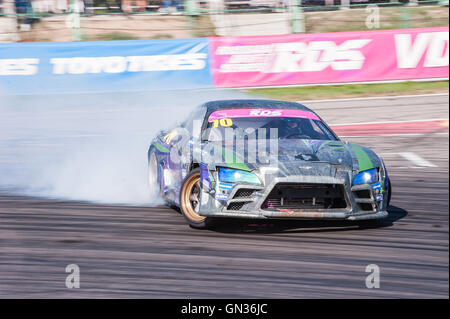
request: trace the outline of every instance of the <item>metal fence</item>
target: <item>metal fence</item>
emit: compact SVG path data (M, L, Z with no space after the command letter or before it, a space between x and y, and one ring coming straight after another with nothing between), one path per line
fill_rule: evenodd
M200 1L196 0L176 1L154 0L0 0L0 41L62 41L168 38L234 35L246 35L265 34L273 32L277 34L347 31L370 29L384 29L443 26L448 25L448 0L431 1L409 0L283 0L220 0Z
M188 11L199 14L210 13L219 11L231 13L248 12L261 12L274 11L279 12L287 9L292 6L307 7L316 10L327 10L344 6L378 4L378 5L403 4L437 4L448 5L448 0L374 0L207 0L99 0L0 0L0 13L4 13L3 8L6 4L14 4L17 13L22 15L31 11L37 14L52 14L67 13L71 11L73 6L77 6L81 13L90 14L127 13L159 13L159 14L179 12L185 13Z

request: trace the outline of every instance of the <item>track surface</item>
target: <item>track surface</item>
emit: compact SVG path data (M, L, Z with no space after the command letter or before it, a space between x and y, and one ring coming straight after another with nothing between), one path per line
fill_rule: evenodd
M448 134L429 133L418 136L376 136L347 138L347 140L372 147L384 157L394 187L389 217L379 228L365 228L351 223L310 221L272 222L253 225L246 222L232 221L214 230L193 230L186 225L181 215L167 207L145 207L109 206L78 202L67 202L9 195L0 195L0 298L21 297L70 297L219 298L364 298L369 297L406 298L431 297L448 298L449 226ZM366 101L309 103L331 124L394 120L414 120L440 118L448 118L448 96L392 99ZM65 267L69 264L78 264L81 271L81 289L65 289ZM366 268L368 264L378 264L381 272L381 286L378 290L365 288ZM433 167L420 166L399 156L397 152L412 152L432 163ZM373 113L369 105L380 106Z

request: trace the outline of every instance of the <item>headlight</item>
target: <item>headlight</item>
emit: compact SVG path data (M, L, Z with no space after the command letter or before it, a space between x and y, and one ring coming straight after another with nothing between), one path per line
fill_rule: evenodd
M368 170L358 173L355 177L353 181L353 185L362 184L370 184L374 183L378 181L378 172L376 168L375 168Z
M260 184L260 181L256 174L253 173L240 170L233 169L227 168L220 168L218 173L219 181L224 182L228 182L232 183L237 182L244 182L252 184Z

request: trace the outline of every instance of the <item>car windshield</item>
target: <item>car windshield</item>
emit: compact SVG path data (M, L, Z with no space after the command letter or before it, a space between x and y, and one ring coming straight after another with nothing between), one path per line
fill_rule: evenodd
M237 109L241 112L228 112L224 111L212 113L209 118L206 129L206 136L209 141L220 141L232 134L238 139L242 138L285 139L302 139L325 140L336 140L335 136L314 113L297 110L286 110L286 112L279 110L263 113L253 113L258 115L244 116L252 113Z

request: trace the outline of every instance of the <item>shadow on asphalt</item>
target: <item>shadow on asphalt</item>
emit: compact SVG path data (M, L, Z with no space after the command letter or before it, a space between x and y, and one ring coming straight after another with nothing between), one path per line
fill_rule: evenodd
M355 222L351 221L321 220L255 220L229 219L219 220L217 225L209 231L223 233L266 233L270 234L275 233L302 233L325 232L330 232L358 230L390 227L397 221L407 216L409 212L399 207L390 205L388 208L389 216L381 220L372 220Z

